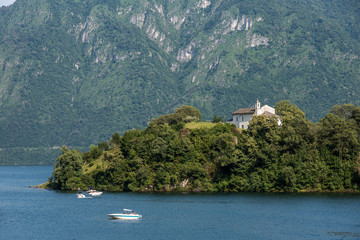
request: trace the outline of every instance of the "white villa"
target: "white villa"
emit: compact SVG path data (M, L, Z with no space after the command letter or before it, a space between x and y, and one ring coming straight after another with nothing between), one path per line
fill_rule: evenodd
M231 114L233 118L227 121L228 123L232 123L236 125L236 127L243 129L247 129L250 121L254 115L257 116L262 115L270 117L274 116L278 117L275 113L275 109L267 105L261 106L260 102L257 99L255 106L256 107L248 108L241 108ZM281 125L280 118L279 120L279 125Z

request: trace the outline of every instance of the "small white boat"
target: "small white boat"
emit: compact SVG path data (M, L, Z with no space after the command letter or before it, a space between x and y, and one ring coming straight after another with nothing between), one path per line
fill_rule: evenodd
M77 193L77 198L86 198L85 194L81 193Z
M89 192L89 195L94 196L99 196L103 194L103 192L94 190L93 190Z
M119 219L134 220L141 219L142 217L142 215L140 215L134 212L133 210L129 209L123 209L123 213L119 213L109 214L107 215L114 219Z

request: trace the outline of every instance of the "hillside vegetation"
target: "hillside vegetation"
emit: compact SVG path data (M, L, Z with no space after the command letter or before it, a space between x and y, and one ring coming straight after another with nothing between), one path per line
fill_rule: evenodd
M258 192L341 191L360 191L360 108L350 104L336 106L317 124L311 123L299 108L287 101L282 101L276 104L276 111L281 117L282 123L279 127L277 117L256 116L250 121L249 129L241 131L233 125L219 122L203 128L201 123L197 129L193 123L190 130L187 122L199 122L202 114L195 108L188 106L181 107L172 114L164 115L150 122L148 127L142 130L129 130L122 136L115 132L109 142L103 142L91 147L89 152L82 152L63 147L62 154L57 159L52 176L47 186L54 189L69 190L86 189L90 186L100 190L146 192L171 192L175 191L196 192L236 192L245 191Z
M170 113L182 105L191 105L200 110L204 120L211 120L215 114L227 120L237 108L250 106L257 98L264 104L272 105L281 100L290 100L306 112L308 119L315 122L324 117L327 111L334 105L349 103L360 105L360 26L359 22L360 4L358 0L277 0L271 1L249 0L184 0L174 1L152 0L56 0L17 0L12 6L0 8L0 164L31 163L53 163L55 158L48 158L59 152L58 147L64 145L82 148L103 141L114 132L124 133L128 129L144 128L155 117ZM45 154L35 157L26 149L37 149Z

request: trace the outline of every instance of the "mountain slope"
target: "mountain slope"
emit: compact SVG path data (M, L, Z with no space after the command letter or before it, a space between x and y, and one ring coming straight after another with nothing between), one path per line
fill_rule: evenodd
M227 118L238 108L252 105L257 98L264 104L273 105L280 100L288 99L305 111L311 120L318 121L335 104L351 103L360 105L360 60L359 25L360 7L358 1L352 0L343 1L335 0L326 1L300 0L293 1L277 0L269 2L259 1L212 0L172 1L153 0L143 1L136 0L81 1L17 0L12 6L0 9L0 113L0 149L0 163L5 160L1 152L17 147L47 148L63 145L82 147L108 139L116 131L122 132L132 128L142 128L152 119L185 104L198 108L203 114L203 120L210 119L215 115Z

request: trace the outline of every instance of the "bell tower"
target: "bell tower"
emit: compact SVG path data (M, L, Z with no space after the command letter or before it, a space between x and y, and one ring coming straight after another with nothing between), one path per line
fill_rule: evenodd
M260 115L261 113L260 107L261 105L258 99L256 100L255 111L255 115Z

